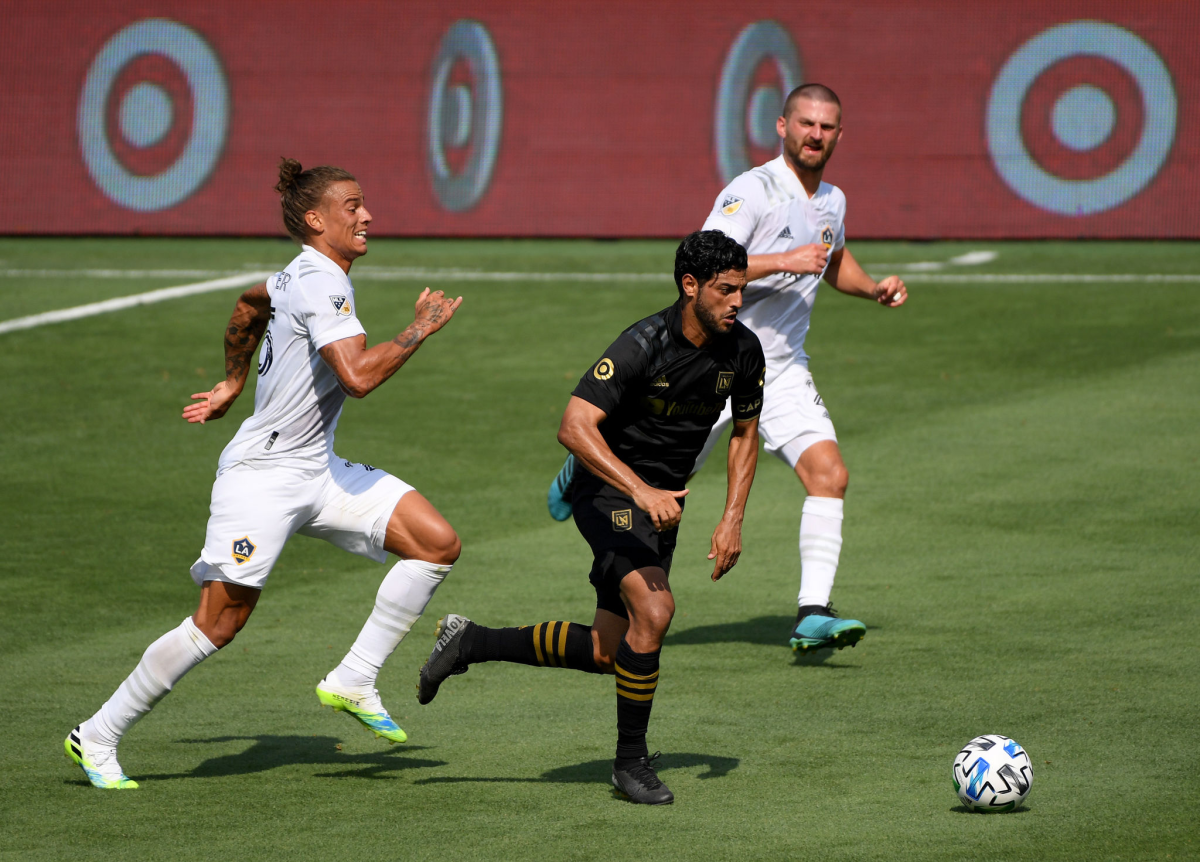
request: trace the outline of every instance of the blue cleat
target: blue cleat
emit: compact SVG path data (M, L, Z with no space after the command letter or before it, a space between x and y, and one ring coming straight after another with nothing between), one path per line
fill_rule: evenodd
M556 521L566 521L572 514L571 489L575 471L576 461L575 456L569 453L562 468L551 484L547 496L547 503L550 515Z
M799 609L798 619L790 639L790 645L793 651L804 653L818 649L835 647L840 650L847 646L853 647L866 634L866 626L858 620L839 619L831 605L826 607L814 606L806 606Z

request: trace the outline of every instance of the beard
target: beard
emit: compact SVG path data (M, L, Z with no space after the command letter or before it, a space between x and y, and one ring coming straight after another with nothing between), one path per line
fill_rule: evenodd
M803 148L804 142L802 141L793 146L787 145L786 149L791 160L808 170L816 171L823 169L832 155L836 142L832 141L827 143L818 156L812 156L805 153Z
M722 337L726 335L732 330L732 326L726 328L723 320L712 307L705 305L697 295L695 302L695 315L702 326L712 337Z

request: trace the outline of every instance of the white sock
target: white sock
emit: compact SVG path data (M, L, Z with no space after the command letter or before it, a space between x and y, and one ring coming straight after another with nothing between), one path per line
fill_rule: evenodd
M417 560L401 560L391 569L378 590L374 608L353 646L334 671L338 682L352 689L373 689L379 670L422 614L438 586L453 567Z
M218 650L188 617L178 627L165 634L148 647L137 666L96 714L84 724L81 730L89 739L107 745L116 746L131 726L154 707L187 672Z
M818 605L823 606L828 605L837 569L842 542L843 500L837 498L808 496L803 506L799 535L799 549L802 569L800 590L798 596L798 606Z

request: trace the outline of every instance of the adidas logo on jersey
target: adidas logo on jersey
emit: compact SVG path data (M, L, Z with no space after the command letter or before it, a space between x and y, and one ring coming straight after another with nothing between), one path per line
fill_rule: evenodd
M653 382L652 386L656 388L665 388L669 386L669 382L666 380L665 375L659 377Z
M782 231L778 234L777 239L792 239L793 235L790 230L790 226L785 226Z

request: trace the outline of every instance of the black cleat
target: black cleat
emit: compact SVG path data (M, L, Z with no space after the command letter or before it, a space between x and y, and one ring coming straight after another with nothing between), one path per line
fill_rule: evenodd
M435 698L441 683L451 675L464 673L469 669L469 665L461 659L464 636L475 625L468 619L456 614L449 614L439 620L435 634L436 642L433 650L420 671L418 683L418 702L423 705L429 703Z
M671 804L674 800L673 793L658 777L651 765L662 753L656 752L653 756L636 758L614 760L612 778L615 794L633 803L656 805Z

